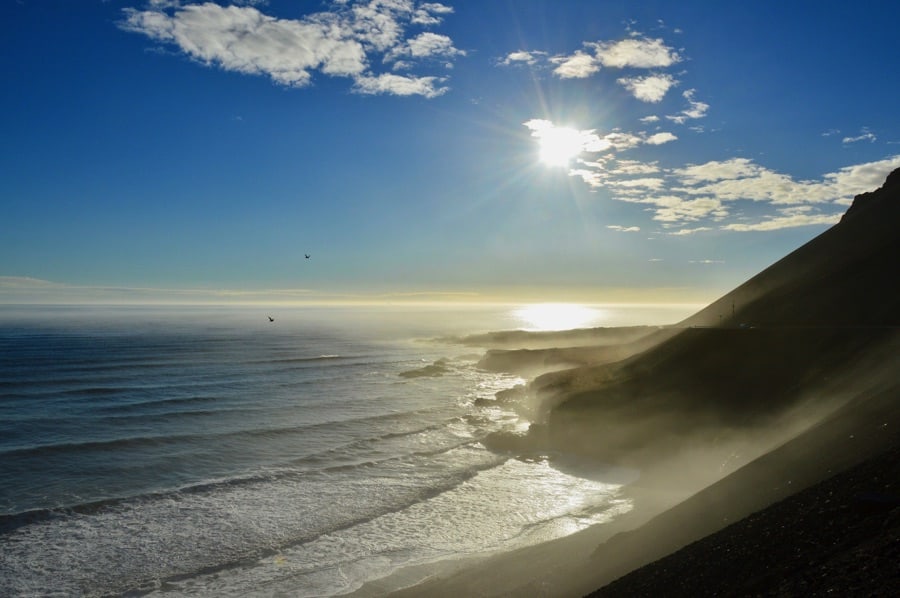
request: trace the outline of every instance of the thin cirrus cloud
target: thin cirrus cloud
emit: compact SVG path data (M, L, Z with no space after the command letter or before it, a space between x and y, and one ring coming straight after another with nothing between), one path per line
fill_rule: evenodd
M878 187L889 173L900 166L900 154L877 161L846 167L824 175L818 180L801 180L765 167L747 158L734 158L678 167L663 168L655 161L646 162L629 156L641 146L665 143L678 139L672 133L638 134L615 131L602 135L593 130L582 131L594 141L591 145L584 145L577 166L569 170L569 175L580 179L594 191L605 190L613 200L643 205L644 209L666 234L682 236L717 230L737 232L768 231L814 225L828 225L836 223L855 195ZM546 129L554 127L553 122L532 120L523 124L532 129L537 121Z
M410 0L337 6L334 11L314 13L299 19L281 19L264 14L251 2L228 6L209 3L185 5L162 0L151 4L148 10L124 9L124 19L118 24L124 30L142 34L157 42L175 46L191 58L203 64L245 74L268 76L278 84L294 87L309 86L315 74L352 79L354 91L365 94L417 95L431 98L443 95L448 89L445 76L383 73L375 72L371 63L391 65L398 62L405 71L421 65L446 67L465 52L456 48L449 37L428 31L407 35L408 27L421 28L440 24L444 16L452 13L452 8L439 3L428 3L417 6Z
M613 200L643 205L667 235L687 235L714 230L740 232L768 231L814 225L829 225L837 222L854 196L880 186L889 173L900 166L900 155L872 162L846 167L824 175L818 180L799 180L760 165L747 158L735 158L675 168L661 168L655 163L643 165L640 161L619 158L615 152L609 151L590 160L581 160L580 168L571 170L570 175L578 177L595 190L605 189ZM752 208L753 217L743 215Z
M859 135L855 136L848 136L843 138L842 141L843 144L850 144L864 141L873 142L877 141L877 136L870 131L866 128L863 128Z
M641 125L657 127L655 132L630 132L615 128L605 134L593 129L580 131L592 144L584 144L575 166L569 170L569 175L580 179L594 191L605 190L611 199L640 205L664 234L683 236L713 231L750 232L836 223L855 195L879 186L889 172L900 166L900 156L848 167L824 175L818 180L801 180L765 167L747 158L734 158L678 167L661 168L657 161L644 161L634 154L642 147L666 144L679 139L674 133L659 130L661 122L683 125L707 116L710 106L697 98L696 89L687 89L680 93L686 104L680 112L665 116L665 121L655 114L639 118ZM604 69L654 69L651 74L621 76L615 80L641 102L658 103L680 82L672 75L661 70L683 61L681 55L660 39L634 37L616 42L590 42L572 54L552 56L542 52L520 50L507 55L499 64L505 66L550 64L554 74L561 79L580 79L590 77ZM537 138L551 130L557 125L547 120L533 119L524 123ZM844 137L843 144L876 140L872 132L864 127L858 136ZM614 225L611 230L623 231L632 225ZM535 123L541 123L541 131L536 130Z
M678 124L683 124L690 120L704 118L710 106L706 103L694 99L696 90L690 89L683 92L682 95L688 103L688 107L678 114L666 116L667 119Z

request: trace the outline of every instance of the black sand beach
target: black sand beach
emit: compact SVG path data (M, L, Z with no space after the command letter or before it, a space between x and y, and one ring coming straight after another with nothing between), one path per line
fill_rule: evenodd
M553 542L510 553L409 570L361 589L358 595L457 596L534 596L893 595L898 585L900 474L900 288L895 279L900 251L900 171L893 172L879 190L857 196L841 222L679 325L659 330L630 329L617 343L599 333L592 344L583 335L569 347L561 337L521 338L505 335L477 340L491 350L483 361L483 367L545 373L536 377L515 399L532 401L537 422L523 435L502 435L489 440L492 449L523 456L574 454L641 470L641 478L623 490L636 506L627 516Z
M900 586L900 445L773 505L617 580L590 595L598 597L673 596L894 596Z

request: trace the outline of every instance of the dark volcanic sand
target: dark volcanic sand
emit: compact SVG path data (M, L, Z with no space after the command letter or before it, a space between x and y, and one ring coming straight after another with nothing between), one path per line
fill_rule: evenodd
M900 445L882 454L773 505L617 580L591 595L598 597L672 596L897 596L900 592Z

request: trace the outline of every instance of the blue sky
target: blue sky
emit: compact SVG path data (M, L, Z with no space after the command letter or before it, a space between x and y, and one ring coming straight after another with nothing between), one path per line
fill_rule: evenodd
M700 302L714 299L835 223L855 194L876 188L900 162L896 27L900 6L893 2L634 2L509 0L417 2L411 0L219 2L19 0L0 5L0 68L5 90L0 96L0 303L52 301L305 301L407 299Z

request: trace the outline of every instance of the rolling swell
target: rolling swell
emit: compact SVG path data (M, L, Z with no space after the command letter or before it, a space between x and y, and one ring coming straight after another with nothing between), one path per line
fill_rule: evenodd
M204 492L212 489L283 480L296 480L308 475L364 475L362 471L392 463L401 464L412 460L433 459L454 450L475 444L483 434L454 433L452 427L465 427L463 418L455 417L431 420L437 410L430 409L414 414L391 414L316 424L242 430L228 433L128 437L99 441L65 442L37 447L16 448L0 453L6 472L27 471L37 468L66 475L68 471L81 469L87 473L96 468L92 476L142 477L144 470L150 474L164 466L168 455L186 455L186 451L203 453L213 446L219 447L219 459L232 455L244 457L262 443L265 449L243 468L252 467L258 473L230 476L208 483L185 485L185 479L198 474L179 466L169 474L169 483L142 481L141 485L148 494L177 487L184 493ZM318 437L328 437L330 444L317 451L309 452L310 436L313 432ZM70 498L61 503L44 505L48 507L71 507ZM98 463L86 471L79 463ZM292 447L305 447L297 457ZM117 494L125 491L117 482ZM278 438L284 438L289 444L281 443ZM21 492L23 497L34 491Z
M393 492L377 494L355 508L327 511L312 524L295 522L298 512L290 509L268 514L273 518L264 521L261 529L238 526L220 510L219 504L270 504L269 497L291 491L292 480L245 480L235 483L223 483L117 501L100 501L62 510L42 510L0 518L0 531L21 540L0 547L0 588L16 594L17 574L30 562L48 563L54 576L52 588L70 592L83 583L80 578L87 572L93 579L95 594L116 593L157 587L153 580L175 581L252 565L255 561L388 516L394 515L458 487L482 472L497 466L497 461L475 463L438 478L431 478L414 487L396 486ZM97 543L89 551L70 554L51 538L70 537L77 534L91 536ZM182 521L184 513L192 513L191 527L203 526L205 533L196 536L171 535L173 523ZM139 556L154 548L164 542L168 556L160 566L149 568ZM53 571L52 563L65 562L67 567ZM49 588L32 586L36 594ZM125 572L119 559L126 559Z
M290 333L272 327L240 334L213 332L168 336L23 336L13 344L25 350L12 360L0 355L0 514L0 595L99 595L158 589L160 579L196 588L194 577L219 572L229 578L268 566L258 560L289 549L303 555L315 577L369 558L383 559L381 546L419 535L425 515L448 525L458 513L446 507L456 495L475 496L466 484L483 485L508 458L485 451L479 440L499 423L495 411L472 420L474 393L491 392L500 379L454 359L444 377L406 380L398 374L437 359L439 349L346 340L353 335L328 338Z

